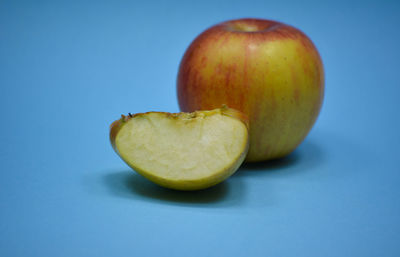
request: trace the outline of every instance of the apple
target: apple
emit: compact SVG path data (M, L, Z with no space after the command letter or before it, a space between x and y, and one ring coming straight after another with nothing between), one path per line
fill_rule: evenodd
M111 124L110 133L111 144L116 152L126 163L140 174L153 182L165 187L180 190L195 190L207 188L223 181L236 171L247 155L249 144L249 136L247 119L241 112L225 107L208 111L198 111L191 113L181 113L151 112L125 116Z
M197 110L213 109L225 104L242 112L249 117L250 131L250 148L246 161L252 162L268 160L282 157L292 152L302 141L310 131L317 118L322 104L324 92L324 73L323 66L319 53L310 39L299 30L293 27L276 21L259 19L239 19L220 23L204 31L193 41L186 51L180 64L177 80L177 92L179 104L181 111L190 112Z

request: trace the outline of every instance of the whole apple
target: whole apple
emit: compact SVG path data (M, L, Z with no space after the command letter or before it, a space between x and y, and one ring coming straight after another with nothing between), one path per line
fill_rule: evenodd
M192 112L198 110L209 110L217 108L224 104L240 111L248 116L250 124L250 148L245 161L251 162L268 160L282 157L289 154L299 145L309 132L316 120L322 104L324 92L324 74L322 62L319 53L310 39L299 30L291 26L275 21L259 19L238 19L224 22L211 27L199 35L191 44L186 51L180 64L177 81L177 90L180 109L186 112Z

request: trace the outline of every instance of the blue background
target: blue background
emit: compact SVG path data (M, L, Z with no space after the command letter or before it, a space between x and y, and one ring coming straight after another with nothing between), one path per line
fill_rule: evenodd
M34 1L30 2L2 1L0 7L0 103L1 120L0 137L0 257L37 256L272 256L276 257L303 256L400 256L400 170L399 166L400 130L399 112L400 4L394 1L194 1L148 1L144 2L126 1ZM154 110L178 112L175 83L179 62L187 46L204 29L220 21L242 17L254 17L274 19L296 26L308 34L320 51L326 70L326 95L322 111L316 125L301 146L289 157L280 161L242 166L236 174L224 183L206 191L187 193L166 190L148 182L128 168L112 150L108 137L109 124L122 114Z

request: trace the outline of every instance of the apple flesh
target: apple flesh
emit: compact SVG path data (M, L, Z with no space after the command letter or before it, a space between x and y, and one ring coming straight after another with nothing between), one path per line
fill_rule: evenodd
M248 150L249 140L247 118L238 111L225 107L209 111L198 111L191 113L179 113L151 112L125 116L111 124L110 133L111 144L120 157L131 167L146 178L164 187L181 190L195 190L207 188L223 181L235 172L244 160Z
M306 35L294 27L274 21L258 19L241 19L220 23L206 30L193 41L185 53L180 64L177 81L177 91L180 110L188 112L198 110L213 109L225 104L242 112L249 117L250 131L250 148L246 161L262 161L282 157L290 153L299 145L309 132L316 120L322 104L324 92L324 74L322 62L316 47Z

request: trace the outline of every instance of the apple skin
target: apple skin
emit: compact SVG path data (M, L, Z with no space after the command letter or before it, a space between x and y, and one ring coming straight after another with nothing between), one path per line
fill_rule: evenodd
M199 35L191 44L186 51L180 64L177 80L177 90L178 100L181 111L188 112L213 109L225 104L242 112L249 117L250 129L250 149L246 158L247 162L263 161L283 157L292 152L303 140L310 131L318 116L323 101L324 91L324 73L323 66L319 53L310 39L299 30L291 26L275 21L259 19L240 19L223 22L208 29Z

